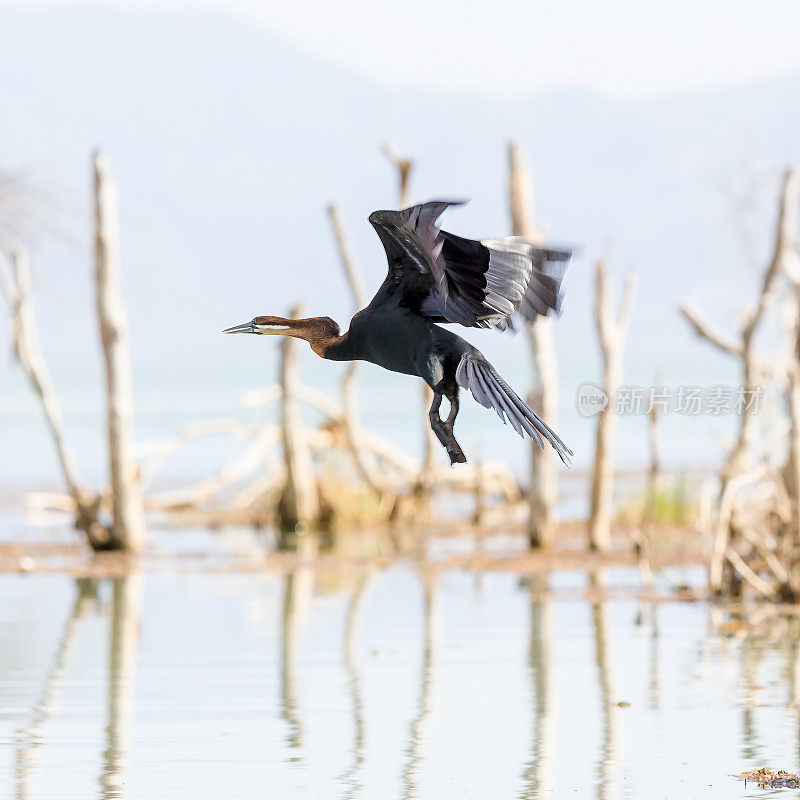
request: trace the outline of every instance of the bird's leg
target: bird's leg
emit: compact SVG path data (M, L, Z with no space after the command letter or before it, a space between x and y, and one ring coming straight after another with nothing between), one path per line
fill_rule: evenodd
M459 410L458 389L446 396L451 406L446 422L444 424L448 441L446 445L447 451L451 461L451 465L458 463L466 463L467 459L455 438L453 430L455 420Z
M432 429L443 446L447 448L447 436L444 428L444 424L440 417L439 412L441 405L443 394L434 391L433 401L429 413L429 420Z
M448 396L451 406L451 410L446 422L440 418L439 411L443 395L438 392L434 392L434 397L429 414L430 425L440 442L446 449L452 465L456 463L466 463L466 459L453 434L453 425L458 409L457 396L455 401Z

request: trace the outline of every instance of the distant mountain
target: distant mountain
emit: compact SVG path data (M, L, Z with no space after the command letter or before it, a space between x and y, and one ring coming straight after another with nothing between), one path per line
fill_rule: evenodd
M449 214L444 225L465 236L499 235L508 231L505 192L506 142L513 137L526 145L535 175L537 219L556 241L579 245L581 254L569 272L565 310L558 333L564 373L571 382L597 377L596 345L591 329L592 260L611 244L611 267L617 276L634 267L641 275L630 341L629 380L649 381L657 368L669 379L704 373L720 359L695 343L676 315L677 302L690 295L723 317L737 308L756 276L740 256L731 212L733 194L756 180L756 253L769 238L778 175L786 165L800 163L800 75L727 90L630 103L581 91L555 92L514 99L389 89L301 53L267 33L217 13L86 6L37 9L5 4L0 11L0 168L23 171L71 209L52 223L70 236L42 237L34 249L39 309L46 349L58 365L97 363L89 283L89 152L98 144L107 151L121 187L126 297L131 317L137 368L166 374L184 369L243 373L251 367L256 350L218 335L222 328L261 313L280 313L300 297L311 311L347 321L349 309L324 210L327 201L339 202L368 286L377 286L384 271L382 251L365 218L372 209L395 205L395 177L378 146L389 140L414 158L413 198L472 197L472 204ZM499 336L472 336L502 366L524 376L527 363L523 343ZM0 382L9 367L0 363Z

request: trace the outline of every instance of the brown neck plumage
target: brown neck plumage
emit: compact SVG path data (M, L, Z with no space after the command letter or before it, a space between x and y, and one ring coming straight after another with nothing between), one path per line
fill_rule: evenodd
M317 355L325 359L325 349L345 338L339 334L339 327L335 321L328 317L320 317L300 319L289 319L274 317L258 317L253 320L255 325L262 328L259 332L283 335L306 340Z

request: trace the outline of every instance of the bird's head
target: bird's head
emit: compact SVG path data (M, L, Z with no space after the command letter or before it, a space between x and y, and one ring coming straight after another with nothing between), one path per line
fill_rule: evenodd
M258 316L248 322L223 330L225 334L246 333L264 335L283 335L306 340L317 354L324 357L324 349L339 338L339 325L329 317L321 317L298 319L284 318L272 316Z

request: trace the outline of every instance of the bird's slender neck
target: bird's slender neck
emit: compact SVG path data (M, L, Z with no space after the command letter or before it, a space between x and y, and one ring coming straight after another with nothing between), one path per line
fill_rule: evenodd
M305 340L310 344L312 350L318 355L323 358L338 360L332 351L329 355L329 350L344 341L347 335L340 335L338 326L331 318L324 317L320 318L294 319L280 320L284 328L273 332Z

